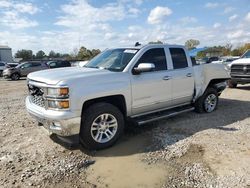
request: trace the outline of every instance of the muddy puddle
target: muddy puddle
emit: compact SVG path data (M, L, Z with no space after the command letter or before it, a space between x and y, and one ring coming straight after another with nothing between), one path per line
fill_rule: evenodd
M87 180L92 183L100 187L120 188L141 187L151 188L156 187L161 187L164 183L168 174L168 170L166 166L159 164L149 165L146 163L141 161L143 152L150 143L151 139L149 135L142 134L124 140L117 144L111 148L106 150L97 152L95 156L96 163L90 167L89 167L88 171Z

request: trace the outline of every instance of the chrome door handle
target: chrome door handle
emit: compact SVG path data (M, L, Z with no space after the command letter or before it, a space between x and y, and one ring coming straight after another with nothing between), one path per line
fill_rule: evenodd
M188 73L187 72L186 77L192 77L192 73Z
M168 76L164 76L163 79L164 80L169 80L173 77Z

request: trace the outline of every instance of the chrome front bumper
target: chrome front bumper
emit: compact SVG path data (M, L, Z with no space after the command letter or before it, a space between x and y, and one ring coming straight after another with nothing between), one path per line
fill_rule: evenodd
M50 132L48 133L53 133L62 136L70 136L79 134L80 130L80 126L81 118L79 117L75 117L74 113L70 111L61 111L47 110L34 104L30 102L30 96L26 97L26 108L29 114L39 122L45 128Z

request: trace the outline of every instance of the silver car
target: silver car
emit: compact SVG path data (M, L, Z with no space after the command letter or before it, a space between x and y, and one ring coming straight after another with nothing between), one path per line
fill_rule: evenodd
M41 70L44 70L49 68L47 64L42 62L24 62L26 63L22 63L15 67L5 69L3 72L3 77L7 79L10 78L13 80L19 80L21 76L22 77L26 77L29 73Z

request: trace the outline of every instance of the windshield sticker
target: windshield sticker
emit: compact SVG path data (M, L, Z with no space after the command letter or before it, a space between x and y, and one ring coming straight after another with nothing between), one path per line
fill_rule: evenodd
M127 49L123 52L126 53L130 53L134 54L139 50Z

